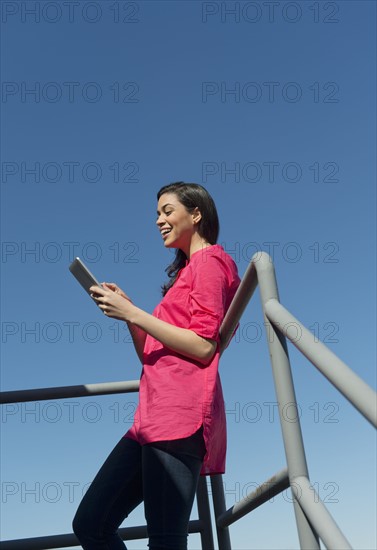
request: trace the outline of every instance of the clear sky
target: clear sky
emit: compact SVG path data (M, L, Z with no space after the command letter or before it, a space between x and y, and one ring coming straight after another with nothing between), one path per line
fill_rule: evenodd
M179 180L203 183L216 200L221 221L220 243L234 258L242 276L256 250L269 251L274 260L282 303L372 387L376 385L375 261L376 241L376 3L372 1L219 2L183 1L14 1L1 2L2 129L1 188L2 194L1 389L10 390L138 379L141 369L122 323L103 317L67 270L72 257L80 256L100 280L117 282L138 305L150 312L158 302L171 252L165 250L155 226L157 190L164 184ZM83 492L114 445L130 426L137 396L133 394L13 405L2 408L1 491L2 495L1 534L4 539L71 532L71 521ZM376 438L374 430L293 347L289 347L310 476L316 489L355 550L376 549ZM227 410L229 449L224 485L228 507L286 465L258 290L243 317L238 335L222 358L221 371ZM231 527L231 541L235 550L299 548L290 493L286 492ZM126 525L144 524L142 507L138 508ZM129 549L146 548L145 540L129 543ZM199 548L197 534L189 538L190 550Z

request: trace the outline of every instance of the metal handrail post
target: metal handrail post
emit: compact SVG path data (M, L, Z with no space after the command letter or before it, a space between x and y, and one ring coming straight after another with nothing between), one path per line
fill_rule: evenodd
M203 524L203 528L200 533L201 540L202 550L213 550L214 546L211 517L209 502L207 482L205 476L200 476L198 484L196 496L197 496L197 506L199 519Z
M229 527L222 527L218 524L217 520L222 514L226 512L225 496L223 482L221 473L211 476L211 485L214 509L214 513L216 521L216 526L219 550L231 550L231 545L229 531Z
M284 417L284 412L286 405L295 406L297 412L297 406L287 346L284 336L274 329L267 317L265 311L265 303L272 298L279 301L278 291L274 267L270 256L263 251L254 255L252 259L257 272L261 299L265 323L275 388L279 409L279 413L290 483L292 484L296 477L309 477L298 413L295 420L289 419L288 423ZM299 539L301 549L316 550L320 548L318 537L294 497L293 501Z

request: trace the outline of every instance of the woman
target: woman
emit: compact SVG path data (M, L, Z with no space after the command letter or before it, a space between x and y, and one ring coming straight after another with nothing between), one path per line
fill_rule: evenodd
M124 544L117 533L118 527L134 508L144 500L150 550L183 550L187 548L188 525L199 476L224 472L226 444L225 410L218 371L219 355L219 328L240 282L234 262L217 242L219 225L216 207L209 193L201 185L178 182L163 187L158 193L157 225L166 248L177 248L175 259L167 269L170 280L163 287L163 299L151 315L135 306L122 290L113 283L103 283L103 288L92 286L93 297L105 315L127 322L138 355L143 366L140 382L139 401L133 425L113 450L87 491L74 518L73 528L83 548L88 550L125 549Z

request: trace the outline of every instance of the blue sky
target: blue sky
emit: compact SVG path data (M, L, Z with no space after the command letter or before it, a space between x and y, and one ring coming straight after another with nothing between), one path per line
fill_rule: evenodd
M221 223L220 243L233 256L242 276L254 251L265 250L273 256L282 303L369 384L375 388L376 164L376 3L367 1L307 2L230 2L170 1L24 2L2 1L2 89L1 210L2 253L1 306L2 334L1 387L3 391L135 379L140 376L140 365L121 323L102 317L67 270L72 258L79 255L100 280L116 281L139 306L150 312L158 302L171 252L165 251L155 227L156 193L161 186L176 179L204 183L217 202ZM2 408L2 539L71 532L71 520L84 490L114 445L129 427L137 398L134 394L14 405ZM310 475L316 489L355 550L372 550L377 548L375 482L376 441L374 429L290 346L290 354ZM243 316L238 335L222 358L221 371L227 410L229 449L224 484L228 507L286 465L259 299L258 290ZM299 548L290 495L288 491L231 527L231 540L235 550ZM127 525L144 524L142 507L137 509ZM145 540L129 543L129 549L146 548ZM198 549L198 536L192 535L188 547Z

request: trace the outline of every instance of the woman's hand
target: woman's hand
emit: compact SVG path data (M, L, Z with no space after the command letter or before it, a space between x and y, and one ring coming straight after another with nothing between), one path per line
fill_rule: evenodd
M134 307L129 297L114 283L102 283L102 288L97 286L93 286L90 288L91 296L106 316L127 322L132 311L133 311Z

